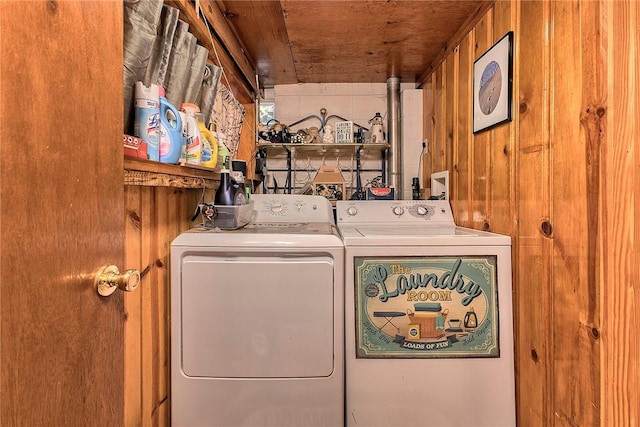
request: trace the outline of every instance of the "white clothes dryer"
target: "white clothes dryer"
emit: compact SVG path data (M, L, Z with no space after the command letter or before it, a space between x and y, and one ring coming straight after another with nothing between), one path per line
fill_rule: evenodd
M337 201L337 225L345 243L345 280L346 422L348 426L386 427L410 425L430 426L485 427L515 426L515 399L512 316L511 237L455 226L449 202L443 200L425 201L387 200L381 201Z
M171 416L173 426L251 426L336 426L344 424L344 308L344 248L336 228L331 204L326 198L318 196L278 195L253 195L253 221L239 230L227 231L195 228L178 236L171 244Z

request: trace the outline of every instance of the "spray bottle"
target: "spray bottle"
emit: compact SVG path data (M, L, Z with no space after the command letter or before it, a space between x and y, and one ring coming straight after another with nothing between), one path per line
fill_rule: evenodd
M159 85L151 84L148 88L140 81L135 83L134 90L134 106L135 110L134 129L134 136L141 138L147 145L148 160L152 160L159 161L159 144L160 120L160 110Z

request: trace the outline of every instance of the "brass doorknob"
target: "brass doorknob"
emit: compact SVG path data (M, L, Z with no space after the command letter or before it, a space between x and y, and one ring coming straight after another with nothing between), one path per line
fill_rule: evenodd
M127 270L122 274L120 274L119 269L114 265L107 264L100 268L100 269L96 275L95 283L98 293L102 296L109 296L115 292L118 289L128 292L134 291L138 286L140 282L140 274L138 270L134 269Z

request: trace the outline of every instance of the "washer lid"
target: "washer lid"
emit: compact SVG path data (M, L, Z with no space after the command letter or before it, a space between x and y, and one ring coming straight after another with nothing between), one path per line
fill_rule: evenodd
M339 229L346 246L356 246L383 245L404 246L483 245L511 245L511 240L510 236L503 235L467 228L455 226L404 226L400 225L392 226L386 224L382 225L366 224L350 224L349 226L341 225Z

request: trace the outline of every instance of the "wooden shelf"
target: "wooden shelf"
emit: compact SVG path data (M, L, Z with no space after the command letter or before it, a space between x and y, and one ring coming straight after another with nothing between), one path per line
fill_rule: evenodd
M214 188L219 180L219 170L195 165L175 165L162 163L148 160L125 156L124 161L124 181L125 185L136 185L143 186L189 188Z
M294 143L270 143L260 143L256 144L257 149L278 150L289 150L319 152L322 153L336 151L355 151L360 148L364 150L379 151L383 151L389 148L389 144L383 143L312 143L308 144Z

